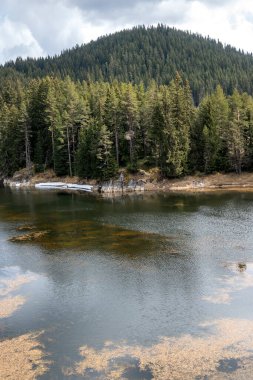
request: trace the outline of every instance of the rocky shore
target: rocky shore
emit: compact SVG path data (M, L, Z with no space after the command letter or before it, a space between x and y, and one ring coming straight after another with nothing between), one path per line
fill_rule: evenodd
M94 193L121 193L143 191L145 182L141 179L137 178L129 178L127 177L123 180L113 180L101 182L102 181L88 180L82 180L77 177L64 177L62 178L56 177L51 170L41 174L29 175L28 176L24 168L23 170L16 172L12 178L3 179L3 185L7 187L28 189L32 188L47 189L54 189L70 191L88 191L87 188Z
M151 191L192 192L202 192L223 190L236 191L253 191L253 173L245 173L238 175L233 173L225 174L218 173L209 175L203 175L191 176L175 179L160 179L157 171L154 170L149 172L141 170L136 175L124 175L124 181L116 180L112 180L105 182L101 182L93 180L82 180L77 177L66 177L60 178L55 176L53 171L49 171L34 175L27 175L24 169L14 174L13 178L3 179L4 186L15 188L35 188L37 184L42 183L60 182L66 184L66 188L70 188L69 191L74 191L76 186L76 191L80 191L76 185L88 185L92 186L92 192L106 193L110 194L119 193Z

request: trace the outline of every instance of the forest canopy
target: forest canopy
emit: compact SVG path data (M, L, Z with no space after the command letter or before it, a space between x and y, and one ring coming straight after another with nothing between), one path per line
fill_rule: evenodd
M226 95L219 84L212 94L204 96L198 108L194 104L189 82L177 74L169 85L159 85L154 81L147 86L115 81L113 83L101 82L73 81L69 76L64 79L48 76L44 78L32 79L26 82L6 79L0 90L0 172L2 176L11 176L16 170L33 165L38 172L51 168L59 175L77 175L82 178L93 178L106 180L115 176L119 167L125 167L133 173L140 168L158 167L163 177L176 177L198 171L208 173L215 171L235 171L239 173L243 170L252 170L253 164L253 98L246 93L240 93L236 88L231 95Z
M138 84L143 83L147 87L153 79L159 85L169 85L179 71L182 78L189 81L195 104L199 104L203 97L216 89L217 85L221 85L226 95L231 95L236 87L241 92L253 93L253 59L252 54L245 54L228 45L226 46L212 39L174 29L163 25L159 25L155 27L149 27L141 26L102 37L95 41L65 51L58 56L35 59L29 58L24 60L19 58L14 62L9 62L0 68L0 80L5 77L34 78L42 78L48 75L63 79L68 76L75 81L83 81L92 82L99 81L112 83L115 79L120 82Z

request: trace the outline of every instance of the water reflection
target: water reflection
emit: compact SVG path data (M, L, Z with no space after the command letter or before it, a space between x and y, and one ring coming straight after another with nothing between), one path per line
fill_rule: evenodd
M238 379L247 378L253 369L253 355L252 350L253 328L253 321L224 319L202 324L203 329L207 328L207 333L202 336L185 335L178 338L163 338L156 344L150 347L138 346L130 346L126 344L121 344L117 345L111 342L106 343L104 347L100 351L87 346L80 347L80 355L83 359L76 363L73 368L64 369L63 372L66 376L77 375L84 378L92 378L91 373L95 374L95 379L133 379L127 375L134 374L139 379L171 379L175 380L210 379ZM220 373L228 373L229 377L224 376Z
M215 290L214 294L209 296L204 296L202 299L215 304L230 304L232 300L232 296L233 294L248 288L253 288L253 263L244 264L246 263L228 263L224 266L229 269L231 273L224 275L216 281L222 286Z
M41 378L45 380L52 379L112 378L116 376L132 379L162 379L173 378L187 379L187 373L191 374L191 378L235 379L246 378L252 369L252 360L249 350L253 318L252 291L253 261L252 252L253 238L252 234L253 198L252 194L205 194L177 195L155 194L104 199L91 196L68 195L63 196L56 193L24 192L12 192L0 189L0 280L12 280L19 276L32 275L36 278L6 293L7 285L0 285L0 297L23 297L24 301L11 315L0 320L0 336L3 342L38 331L44 333L35 339L43 344L42 354L49 353L50 369ZM28 235L29 239L13 242L9 240L13 237ZM48 233L39 236L33 235L43 231ZM209 322L203 326L203 320Z
M33 273L20 274L19 268L15 267L5 267L0 269L0 319L9 317L21 307L26 301L25 297L17 293L23 285L28 283L36 279L36 277Z

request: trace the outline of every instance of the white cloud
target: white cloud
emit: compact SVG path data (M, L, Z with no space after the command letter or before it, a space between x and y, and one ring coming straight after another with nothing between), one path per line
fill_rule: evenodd
M217 39L226 44L230 44L231 45L249 52L253 51L252 41L253 35L253 14L251 10L250 0L234 0L224 5L221 3L215 7L206 1L192 1L186 13L185 21L175 24L180 28L187 29ZM252 19L248 16L252 15Z
M14 59L18 56L26 57L31 56L37 57L45 55L43 50L30 31L27 26L21 23L17 23L13 22L7 17L2 20L0 24L0 60L3 62L10 59Z

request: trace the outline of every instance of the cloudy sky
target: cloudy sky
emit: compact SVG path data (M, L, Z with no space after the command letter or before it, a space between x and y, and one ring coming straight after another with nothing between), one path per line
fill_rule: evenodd
M140 24L151 25L159 22L185 30L190 30L204 35L208 35L223 42L253 53L253 13L252 0L0 0L0 63L20 56L24 57L29 56L36 57L57 54L67 48L95 39L99 36L125 28Z

